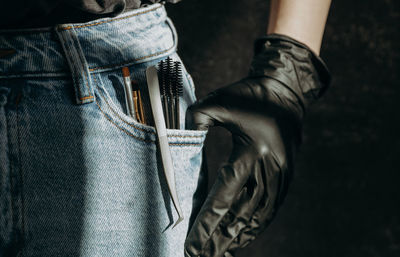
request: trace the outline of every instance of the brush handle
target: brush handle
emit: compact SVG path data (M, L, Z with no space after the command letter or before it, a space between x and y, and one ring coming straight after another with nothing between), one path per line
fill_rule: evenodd
M175 61L174 64L174 72L173 76L174 80L174 87L175 107L175 118L176 124L175 128L180 130L180 108L179 99L183 94L183 90L182 71L181 64L179 61Z
M133 93L131 87L131 81L129 76L124 76L123 79L124 81L125 97L127 109L127 114L133 118L137 120L138 117L135 116L135 110L134 106Z
M169 107L168 100L167 96L163 95L161 97L163 106L164 106L163 110L164 118L166 125L167 128L170 128L170 123L169 118L170 114L169 113Z
M179 99L179 95L175 95L175 115L176 127L175 127L176 129L180 129L180 116Z
M174 96L171 95L170 100L169 106L170 108L169 115L170 113L170 117L171 127L169 127L174 129L176 128L175 109L176 111L175 100Z
M147 124L147 121L145 116L144 111L143 103L140 90L137 91L138 104L138 108L140 111L140 115L139 113L141 121L143 124Z

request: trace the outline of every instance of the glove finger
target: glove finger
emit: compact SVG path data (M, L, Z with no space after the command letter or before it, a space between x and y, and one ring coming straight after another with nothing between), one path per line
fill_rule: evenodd
M252 170L252 176L250 176L247 182L244 186L230 209L220 222L207 243L206 243L204 252L210 255L205 256L222 256L226 251L236 237L240 234L242 229L246 227L251 218L253 213L259 204L260 199L263 197L264 191L264 183L262 175L262 170L263 168L260 164L260 162L256 162Z
M224 257L234 257L233 253L229 251L228 251L224 253Z
M215 102L213 99L213 93L211 93L206 97L197 101L188 107L186 111L186 115L185 119L186 123L186 129L203 130L207 130L210 126L214 126L214 122L215 120L212 114L215 107Z
M241 248L243 248L250 244L256 237L256 236L252 230L251 226L246 226L245 228L241 230L240 234L235 238L229 246L227 250L228 251L232 254L238 249Z
M276 212L270 212L266 213L266 215L262 217L259 216L260 212L258 212L254 214L253 219L249 222L247 226L241 230L240 234L235 238L229 246L227 250L233 252L238 249L240 248L244 248L249 245L252 241L254 241L259 234L270 224L274 217Z
M227 101L224 96L218 93L218 90L210 93L204 98L197 101L188 107L186 114L186 127L189 129L202 130L206 130L212 126L221 126L230 129L228 125L233 117L228 107Z
M216 180L209 193L206 200L201 209L189 233L185 243L186 250L193 256L198 256L203 253L206 244L222 219L231 207L247 180L249 172L253 163L248 161L250 157L246 156L241 158L236 159L225 165L219 170ZM214 256L212 255L204 255L207 256ZM239 151L232 151L237 153Z
M253 215L250 222L247 225L236 238L232 242L228 249L232 251L237 249L246 247L249 243L255 239L257 235L263 231L268 226L275 216L276 212L287 193L289 177L288 170L285 166L281 167L273 156L272 156L268 162L268 170L273 171L273 172L266 172L266 194L261 200L259 205Z
M266 172L266 180L267 182L266 187L267 196L260 200L260 204L254 214L253 213L252 221L250 224L253 229L258 227L257 223L258 224L263 224L268 225L276 213L276 212L281 205L288 192L288 187L291 180L292 174L290 173L291 169L289 169L287 165L281 165L273 155L269 162L270 172Z
M254 164L251 174L248 179L235 202L232 206L230 212L237 217L246 220L250 220L254 212L259 205L260 200L264 196L265 192L264 190L266 181L265 181L263 176L264 168L261 164L261 162L257 160Z

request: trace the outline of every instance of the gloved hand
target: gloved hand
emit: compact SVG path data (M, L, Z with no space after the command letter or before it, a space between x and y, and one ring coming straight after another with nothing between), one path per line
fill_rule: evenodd
M185 243L185 256L190 257L211 257L228 256L237 248L246 246L252 240L271 222L286 194L293 172L294 156L301 141L302 120L308 106L322 95L330 83L330 74L322 60L303 44L284 35L273 34L258 39L255 44L255 54L251 66L249 76L231 85L218 89L188 108L187 115L188 124L195 124L194 129L207 129L211 126L221 126L232 132L233 148L228 161L219 171L216 179L190 230Z

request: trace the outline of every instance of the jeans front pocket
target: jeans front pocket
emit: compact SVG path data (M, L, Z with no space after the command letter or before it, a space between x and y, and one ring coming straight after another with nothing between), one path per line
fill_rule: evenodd
M202 150L207 131L179 129L168 129L167 134L174 167L177 194L185 219L176 227L172 228L178 217L169 194L156 141L156 131L152 125L144 124L127 115L124 96L122 72L120 70L91 74L96 86L94 90L96 101L92 108L87 140L87 163L92 167L87 183L86 217L84 227L84 239L82 254L86 256L112 256L150 256L175 257L184 256L183 247L188 228L194 193L196 189L202 161ZM145 71L148 66L157 64L158 59L150 62L130 66L132 78L138 81L143 97L145 115L151 120L151 110L147 94ZM184 77L184 90L181 102L181 128L184 128L186 107L193 102L193 92L185 75Z

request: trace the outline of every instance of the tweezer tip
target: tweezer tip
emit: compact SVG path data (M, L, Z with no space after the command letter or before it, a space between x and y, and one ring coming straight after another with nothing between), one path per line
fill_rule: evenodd
M172 229L176 227L184 218L180 216L176 222L173 226Z

